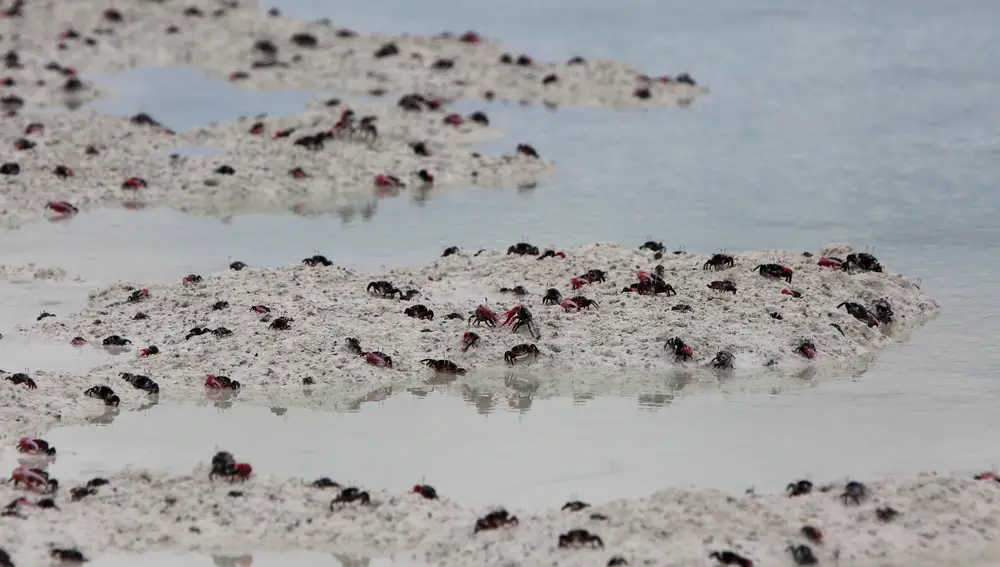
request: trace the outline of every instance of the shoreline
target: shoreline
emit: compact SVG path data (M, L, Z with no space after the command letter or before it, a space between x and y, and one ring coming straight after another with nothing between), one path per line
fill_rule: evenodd
M344 504L331 511L330 502L339 491L308 486L313 479L285 480L256 476L246 483L207 480L208 466L202 463L189 475L174 476L139 470L122 472L109 478L110 483L77 503L58 496L60 511L21 507L26 519L1 518L0 546L10 549L16 561L41 560L49 545L76 546L86 554L172 550L217 552L261 548L276 550L292 548L380 556L393 555L442 566L513 560L524 565L592 565L619 554L633 564L682 565L700 564L711 551L732 550L760 564L782 564L790 559L786 546L807 544L822 563L864 566L973 557L996 548L995 538L985 532L1000 501L1000 488L994 480L972 480L972 474L939 475L928 473L908 478L867 483L867 495L859 505L839 499L846 481L834 482L827 493L818 482L812 494L791 498L784 494L730 494L716 490L666 489L639 499L612 501L575 511L553 509L535 512L509 509L520 520L517 526L473 534L475 519L501 505L468 507L447 498L447 487L439 486L440 500L426 500L418 494L370 490L372 505ZM581 527L603 538L604 549L558 549L558 535ZM809 542L799 531L807 524L822 531L822 544ZM875 510L889 506L900 514L887 522L876 518ZM22 494L3 484L0 496L9 500ZM661 555L669 547L670 560Z
M635 385L678 384L678 390L730 388L757 391L780 388L785 378L809 379L862 373L883 349L904 339L940 312L937 303L900 275L891 273L847 273L817 265L817 258L791 252L763 251L735 254L734 267L721 271L701 269L710 256L671 253L657 260L652 252L606 244L564 250L565 258L468 251L441 258L418 270L400 269L364 274L332 266L298 264L282 268L227 270L196 282L146 286L122 282L91 291L84 310L21 324L7 336L67 345L77 336L86 342L77 349L112 349L116 360L74 375L53 371L30 372L39 389L7 385L14 399L8 423L53 422L56 414L67 422L93 415L102 404L82 396L82 391L97 384L109 385L121 399L122 409L149 404L149 395L121 380L121 372L147 376L158 384L163 401L198 398L206 394L206 375L225 376L239 382L241 399L253 400L266 392L306 406L313 395L331 398L334 408L389 388L416 388L450 384L493 392L528 391L552 395L573 391L600 392L627 379ZM468 318L484 301L500 314L518 303L533 313L533 329L471 324ZM870 328L835 306L846 299L867 304L886 297L895 311L893 324ZM662 264L665 280L677 289L675 296L622 293L640 270L652 270ZM420 294L408 301L378 297L365 289L371 281L390 280L403 289L417 289ZM748 269L768 261L781 261L794 269L793 284L768 279ZM567 298L580 294L598 303L587 310L542 303L543 296L551 285ZM378 367L349 349L348 337L357 338L364 351L380 351L392 358L393 368ZM606 279L572 290L570 280L591 269L606 271ZM449 360L467 371L463 375L435 372L422 359ZM666 340L679 337L693 349L691 360L676 360ZM511 365L504 354L520 344L536 344L539 356L516 356ZM736 294L709 289L708 282L728 279L737 283ZM409 317L405 313L419 303L436 313L432 319ZM802 339L810 339L817 351L813 360L795 352ZM723 349L734 355L733 369L713 367ZM123 347L102 347L101 342L112 334L132 341ZM498 290L521 284L530 294L518 296ZM463 340L469 331L480 336L476 345L465 349ZM286 330L271 328L278 317L292 318ZM142 358L139 351L155 345L160 353ZM845 254L850 248L834 245L823 252ZM803 294L799 299L780 292L790 289Z

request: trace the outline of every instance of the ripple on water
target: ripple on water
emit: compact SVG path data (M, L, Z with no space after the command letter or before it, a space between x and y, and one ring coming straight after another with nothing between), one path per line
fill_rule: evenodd
M879 392L867 393L864 384L836 384L789 394L673 396L667 390L625 397L585 395L540 399L527 390L475 391L457 384L369 396L338 413L278 406L187 404L165 403L139 411L120 410L105 427L65 426L43 434L60 452L51 474L66 481L113 474L126 467L159 469L182 475L207 462L216 450L226 449L253 465L257 473L309 479L324 476L377 489L405 490L417 482L430 482L444 494L472 504L497 504L531 508L559 505L568 498L583 498L593 502L644 495L671 486L715 487L739 493L753 485L760 491L780 490L795 477L829 481L848 476L867 480L924 470L988 468L993 458L991 432L996 429L990 415L970 413L962 396L896 395L890 405ZM0 466L14 466L9 453Z

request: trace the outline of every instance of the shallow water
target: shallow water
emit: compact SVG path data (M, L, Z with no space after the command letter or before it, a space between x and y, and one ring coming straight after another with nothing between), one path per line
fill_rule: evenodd
M92 567L124 567L140 564L146 567L204 566L227 567L277 567L291 564L306 567L333 567L337 566L348 567L418 567L418 563L408 561L379 558L361 558L312 552L259 552L235 555L207 555L192 553L172 553L162 552L137 555L103 555L89 562Z
M573 493L593 499L642 494L672 483L779 489L796 475L865 477L931 468L990 468L1000 390L996 383L1000 271L996 263L1000 139L991 120L1000 112L1000 68L994 64L1000 13L987 0L825 3L779 0L750 4L729 0L704 3L585 0L571 11L551 3L517 1L482 5L473 16L444 0L388 0L377 7L315 0L281 1L284 11L308 17L332 16L338 24L384 30L386 9L399 16L393 30L426 31L477 29L539 56L602 55L628 59L655 72L690 71L713 91L687 108L625 113L462 103L463 108L482 108L511 136L488 147L527 141L561 166L555 177L528 191L479 189L438 196L421 205L405 199L380 201L369 218L358 209L341 217L241 216L220 221L161 210L98 212L0 234L0 263L48 262L96 280L174 281L190 272L210 273L237 259L256 265L289 264L317 249L340 263L358 267L426 263L448 245L504 247L519 239L566 245L606 240L638 244L650 238L700 251L775 248L815 249L831 240L869 246L893 269L917 278L942 305L943 315L883 357L861 378L774 397L709 395L678 400L654 413L639 412L636 399L598 399L578 407L566 400L536 400L527 414L500 412L483 417L447 396L420 401L395 396L358 414L322 416L291 408L285 417L268 415L260 449L281 449L286 425L309 419L363 433L368 414L379 417L355 443L351 458L322 446L311 459L289 457L297 472L331 463L357 469L324 471L376 486L406 488L419 473L448 494L519 501L561 501ZM153 70L112 105L122 114L145 110L175 128L239 114L290 113L307 97L285 93L253 93L198 79L197 88L171 88L198 75ZM142 415L123 413L111 427L81 432L79 458L114 469L126 455L87 451L104 435L125 434L130 420L151 420L132 434L164 435L160 451L177 443L177 466L189 466L212 452L155 428L176 410L162 406ZM418 433L409 443L434 446L438 436L465 434L465 446L481 450L479 473L452 471L454 452L419 456L396 439ZM255 467L283 466L278 457L261 456ZM416 469L393 465L408 454ZM221 415L261 411L237 406ZM116 239L109 255L108 234L128 235ZM486 439L505 448L505 461ZM372 446L399 448L373 455ZM524 454L541 461L520 464ZM3 328L14 326L4 311Z

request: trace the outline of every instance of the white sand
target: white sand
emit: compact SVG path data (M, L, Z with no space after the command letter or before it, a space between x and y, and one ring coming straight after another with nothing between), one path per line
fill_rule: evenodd
M160 385L162 399L202 396L206 374L226 375L244 384L241 398L274 395L298 404L311 392L335 408L388 387L423 388L435 374L419 362L423 358L450 359L470 372L454 382L484 392L531 390L541 395L618 391L623 381L654 392L672 381L715 389L724 380L734 388L783 388L780 378L793 374L803 377L841 376L863 371L881 349L906 336L938 312L938 305L913 284L896 273L846 273L822 267L800 253L771 251L736 254L736 267L720 272L701 270L707 256L667 254L662 260L666 281L678 289L675 297L636 295L619 291L634 280L639 269L652 270L657 263L651 252L604 244L566 250L567 259L525 257L490 251L444 257L418 271L394 270L379 274L358 274L336 267L295 265L276 269L226 270L199 283L154 286L125 282L91 293L89 308L18 327L23 337L48 339L66 344L79 335L97 349L104 338L115 333L133 342L112 364L91 371L86 378L37 373L38 391L12 388L14 414L25 423L51 423L58 414L64 423L100 413L101 403L81 396L82 390L106 380L129 408L145 404L148 398L116 377L122 372L148 375ZM532 295L522 298L542 332L539 341L507 327L472 327L481 337L480 344L463 353L461 339L469 327L465 319L486 298L498 313L517 304L514 297L497 290L523 284ZM577 292L599 302L599 308L573 313L540 301L549 286L571 296L570 279L593 268L608 271L608 282L589 285ZM835 306L848 299L869 305L877 298L889 299L897 319L892 325L870 329ZM369 281L389 279L402 289L418 289L422 295L411 302L373 297L365 291ZM344 348L347 337L357 337L364 349L382 351L393 358L393 369L376 369ZM751 268L775 260L794 269L793 284L763 278ZM519 343L536 343L542 355L536 360L524 359L511 370L504 362L504 353ZM664 347L666 339L677 336L695 349L695 361L678 363ZM721 349L735 354L735 370L714 370L709 363ZM406 317L403 310L420 302L437 314L431 322ZM729 278L740 288L736 295L708 290L707 282ZM185 338L194 326L229 329L233 334L222 339L209 334ZM819 355L810 361L793 352L803 338L814 342ZM283 313L294 319L288 331L269 330L269 321ZM149 288L149 297L138 303L125 302L133 289ZM137 358L138 350L155 344L162 354L147 358ZM249 310L258 303L271 308L270 320ZM787 286L804 294L799 300L780 293ZM690 304L691 312L672 311L672 305ZM212 310L216 301L227 301L228 309ZM304 378L311 378L316 384L303 389ZM839 323L846 337L830 326ZM445 319L452 311L463 319ZM140 311L149 319L132 319Z
M80 0L69 4L47 1L27 2L18 24L20 33L2 39L4 47L24 51L25 68L17 71L26 79L53 73L40 68L51 60L91 73L107 73L139 66L198 67L225 81L235 72L247 72L248 77L235 83L258 89L301 89L334 88L342 92L367 93L377 88L398 94L414 91L443 98L482 98L486 91L493 91L497 99L545 101L559 105L614 106L656 106L692 98L706 89L675 83L650 82L650 99L638 100L632 91L647 84L637 79L642 72L623 63L596 59L577 65L558 64L536 61L529 67L499 64L502 54L522 55L517 49L485 38L476 46L457 39L360 34L350 38L339 37L343 28L328 22L308 22L269 16L253 1L226 2L209 0L125 3L102 0ZM372 55L386 43L396 44L400 54L379 59ZM83 37L64 41L67 48L60 51L58 37L72 26ZM310 34L316 46L300 47L290 42L294 34ZM260 40L270 41L277 51L273 58L254 46ZM118 9L123 21L110 23L103 15L107 8ZM432 66L440 59L453 60L452 69L436 70ZM677 74L684 70L647 70L648 75ZM559 80L543 86L542 78L554 73ZM273 67L253 68L254 63L278 62ZM184 15L193 8L204 16ZM95 46L84 43L88 36L96 41ZM176 33L167 34L169 27L176 26ZM460 35L467 30L452 30Z
M732 549L754 560L756 565L792 565L785 546L806 542L798 532L806 523L823 531L825 544L810 545L821 563L857 566L955 564L947 562L995 551L1000 485L993 481L973 481L970 474L947 476L928 475L869 484L870 498L859 506L846 506L838 499L845 481L838 482L831 492L793 498L782 495L730 495L714 490L670 489L639 500L610 502L579 512L553 510L535 513L513 509L520 526L473 535L473 524L490 508L471 509L447 498L447 486L436 486L444 499L430 502L401 488L393 493L371 491L375 507L347 506L333 513L328 505L337 492L306 487L305 481L258 477L245 484L208 481L204 462L190 476L174 477L143 471L125 472L110 478L111 483L81 502L71 502L65 493L57 498L61 511L24 508L27 519L0 518L0 546L10 551L18 565L43 564L49 545L76 546L92 558L107 553L176 549L210 552L243 552L256 549L299 549L331 551L353 555L398 556L441 565L506 564L531 565L604 565L611 555L622 555L632 563L669 566L713 565L706 557L713 550ZM558 550L558 535L574 528L584 528L603 538L605 550ZM874 508L889 505L902 514L890 524L876 521ZM9 501L22 493L0 484L0 500ZM608 520L589 519L591 513L605 514ZM229 490L240 490L244 496L228 497Z

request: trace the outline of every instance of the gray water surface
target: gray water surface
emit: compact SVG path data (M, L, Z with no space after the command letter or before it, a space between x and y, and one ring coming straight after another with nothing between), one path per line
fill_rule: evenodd
M510 136L495 145L527 141L560 166L556 175L530 191L475 189L432 197L423 205L402 199L380 201L370 214L316 217L246 215L219 220L159 210L94 212L55 225L39 224L0 234L0 264L45 260L102 283L122 278L145 282L176 281L191 271L206 275L237 259L258 266L294 263L317 249L341 264L358 267L427 263L447 245L504 247L519 240L564 246L610 240L635 245L651 238L699 252L769 248L814 249L833 241L876 246L876 254L891 268L916 278L942 304L943 314L905 344L888 352L858 381L839 381L789 395L732 397L716 394L686 398L654 413L639 412L636 399L600 399L580 407L567 400L538 400L528 413L477 414L455 399L413 400L392 396L382 408L344 416L320 416L292 408L285 417L266 415L260 437L239 439L237 413L261 411L237 406L214 418L213 409L154 408L142 415L124 413L100 433L81 429L57 432L92 469L114 470L128 458L109 441L115 435L156 435L166 456L155 463L188 469L212 451L161 426L188 410L239 444L261 452L254 466L299 475L311 467L378 487L406 487L420 474L449 494L553 503L572 494L595 499L644 494L673 483L773 489L800 475L866 477L936 468L989 468L996 458L993 431L1000 427L997 337L1000 317L996 178L1000 178L1000 66L996 66L1000 10L989 0L824 3L817 0L612 2L585 0L573 5L517 0L462 9L448 0L394 0L368 5L340 1L290 0L279 3L286 12L306 17L330 16L340 25L385 31L433 32L474 28L539 57L564 58L574 54L621 57L656 73L690 72L713 90L689 107L627 113L460 103L463 108L484 109ZM229 84L200 84L183 107L152 85L123 93L123 108L147 111L175 128L206 119L190 109L218 107L235 94ZM289 431L285 423L334 431L334 443L314 446L312 454L276 454ZM440 437L460 443L490 467L461 468ZM240 113L292 111L302 99L268 99ZM84 468L83 462L60 458L59 466ZM0 333L18 322L4 316ZM385 13L397 16L386 29Z

